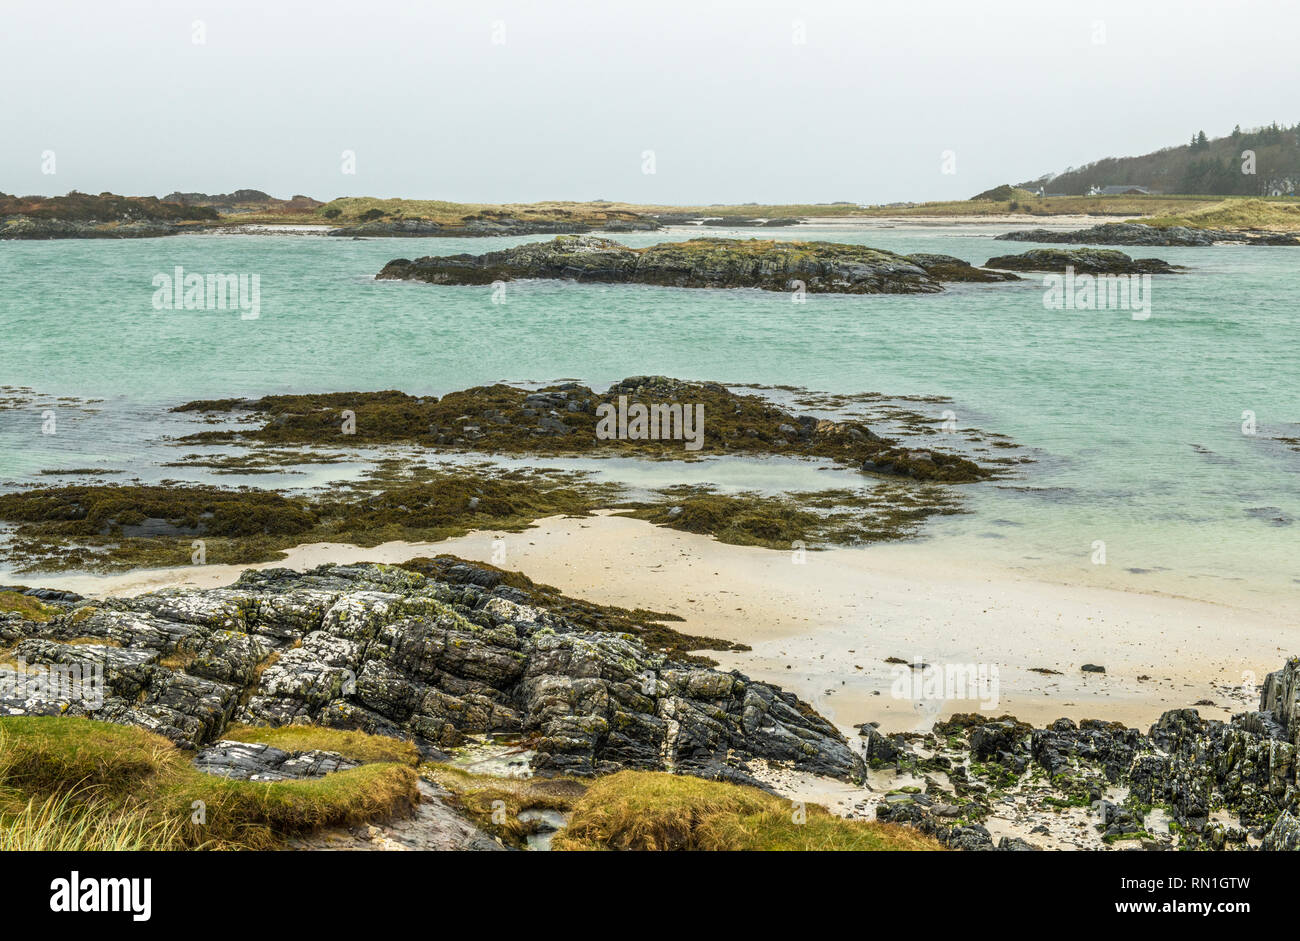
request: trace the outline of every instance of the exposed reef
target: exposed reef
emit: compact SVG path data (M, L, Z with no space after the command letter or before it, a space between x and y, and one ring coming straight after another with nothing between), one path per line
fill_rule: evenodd
M959 714L935 725L931 732L884 735L869 725L861 726L869 768L924 778L925 786L894 790L875 806L876 819L914 825L950 847L968 849L1033 849L1035 839L1053 847L1173 849L1300 849L1300 698L1300 659L1294 658L1264 680L1258 710L1240 713L1227 722L1204 719L1192 708L1167 711L1145 733L1118 723L1063 718L1036 729L1010 716ZM1004 838L996 845L985 822L994 815L1006 826L1009 817L1029 838Z
M794 415L761 396L735 393L720 383L683 381L660 376L642 376L623 379L601 394L573 381L530 391L502 384L476 387L438 397L415 397L397 391L268 396L257 400L199 400L176 407L176 411L251 412L266 416L261 428L222 432L203 432L186 440L207 442L253 439L266 444L325 444L335 447L412 441L428 448L522 454L625 454L681 459L721 454L805 456L826 458L873 473L925 481L966 482L987 478L993 472L963 457L931 449L913 449L896 440L879 435L862 423ZM600 436L601 415L610 409L657 408L679 404L674 422L656 419L655 434L629 432ZM688 450L681 430L687 409L702 409L698 448ZM340 418L343 409L354 414L352 430L343 434Z
M482 255L429 256L415 260L397 259L388 263L376 278L384 280L414 280L443 285L485 285L500 281L534 278L698 288L756 288L773 291L803 290L810 293L935 293L943 290L943 281L1014 281L1014 276L977 269L949 256L906 256L862 246L823 242L794 242L705 238L634 249L613 240L589 236L562 236L549 242L530 243Z
M1134 259L1122 252L1111 249L1036 249L1021 254L993 257L986 263L988 267L1021 271L1064 271L1071 266L1077 273L1096 274L1161 274L1176 273L1183 268L1155 258Z
M1016 231L996 236L999 240L1079 244L1152 246L1208 246L1216 244L1278 245L1300 245L1300 236L1290 233L1261 230L1231 230L1191 228L1183 226L1158 227L1139 223L1117 223L1104 224L1082 230L1066 231L1039 229Z

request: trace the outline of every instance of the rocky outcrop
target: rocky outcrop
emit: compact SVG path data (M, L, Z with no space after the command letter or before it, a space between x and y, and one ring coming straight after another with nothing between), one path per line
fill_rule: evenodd
M1157 227L1139 223L1108 223L1082 230L1068 231L1037 229L1010 232L995 237L1000 240L1077 244L1153 246L1207 246L1218 244L1282 245L1300 245L1300 238L1292 233L1261 231L1237 231L1210 229L1196 229L1180 226Z
M1021 254L993 257L985 265L990 268L1024 271L1064 272L1068 268L1073 268L1077 273L1096 274L1156 274L1175 273L1181 269L1162 260L1152 258L1134 259L1122 252L1111 249L1036 249Z
M463 237L551 235L588 233L595 231L623 232L628 231L652 231L663 228L656 220L645 218L611 220L598 226L579 222L521 220L508 217L469 218L461 222L444 224L429 219L408 219L376 220L330 230L327 235L341 237Z
M942 280L1006 280L1005 275L983 272L948 256L919 256L915 259L863 246L821 242L791 242L705 238L635 249L612 240L588 236L562 236L550 242L530 243L478 256L462 255L391 260L378 275L378 279L415 280L444 285L479 285L526 278L562 279L586 282L629 283L698 288L756 288L775 291L804 290L811 293L934 293L942 290Z
M195 767L204 772L239 780L273 781L320 777L333 772L355 767L359 764L333 752L314 750L289 752L266 744L234 741L219 741L211 746L201 749L194 760Z
M861 727L870 768L926 776L927 788L892 792L876 807L876 818L913 825L954 847L993 849L992 840L971 827L1008 804L1030 807L1020 822L1043 833L1070 807L1083 817L1066 824L1074 831L1083 820L1091 824L1093 847L1139 845L1151 849L1300 849L1300 702L1300 658L1294 658L1264 681L1259 710L1237 714L1228 722L1203 719L1194 708L1167 711L1145 732L1104 721L1060 719L1038 730L1007 716L958 715L935 726L932 732L884 735L868 725Z
M0 221L0 239L35 240L74 238L102 239L145 238L173 235L185 230L193 230L192 226L186 227L173 223L148 220L139 220L115 223L36 218L28 216L11 216Z
M950 255L928 253L921 253L904 256L911 262L922 268L935 279L946 282L998 282L1019 280L1018 276L1006 271L999 271L976 267L962 260Z
M759 757L847 780L861 777L864 765L832 725L790 693L745 677L679 662L651 651L634 635L583 629L484 573L442 582L398 567L324 566L305 574L278 569L246 573L230 588L210 590L170 589L130 599L58 601L64 613L44 623L11 617L4 622L13 646L6 658L20 668L0 666L0 715L77 715L149 728L188 748L218 742L229 722L275 726L308 722L413 740L427 755L462 743L469 736L496 732L522 734L537 754L533 767L544 772L595 775L627 768L678 771L710 777L746 779L745 762ZM223 744L205 760L233 769L262 767L266 753L251 755L252 746ZM61 669L77 678L75 685L35 681Z
M47 198L36 196L17 197L0 194L0 239L109 238L134 238L163 236L202 228L204 224L218 221L218 213L210 207L191 206L159 200L154 197L126 197L104 192L96 196L74 191L64 196Z

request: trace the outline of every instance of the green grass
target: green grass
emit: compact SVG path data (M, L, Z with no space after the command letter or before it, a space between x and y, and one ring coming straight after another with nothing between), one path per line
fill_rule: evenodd
M1300 203L1293 200L1285 202L1263 199L1230 199L1221 202L1193 209L1181 214L1170 214L1137 220L1146 224L1159 227L1183 226L1191 228L1206 228L1236 230L1245 229L1261 229L1281 231L1300 231Z
M414 766L420 761L419 751L413 743L389 737L357 731L342 730L306 725L293 725L278 727L264 727L232 725L222 733L221 739L250 743L264 744L287 751L303 751L318 750L334 752L352 760L364 763L393 762Z
M12 591L0 591L0 612L17 612L27 620L45 623L63 612L59 608L45 604L33 597Z
M183 823L178 819L161 819L148 810L124 811L82 789L73 788L41 798L30 797L26 804L11 802L8 811L0 814L0 852L13 851L138 851L165 848L181 843Z
M269 849L278 846L282 838L328 826L347 826L409 812L418 800L417 773L409 763L375 763L313 779L277 782L238 781L207 774L194 769L191 756L163 738L138 728L65 717L0 717L0 843L8 848L30 849L56 845L69 849ZM315 747L331 742L333 752L352 747L350 734L321 729ZM200 800L206 819L201 825L191 821Z
M551 846L557 850L697 850L720 851L749 850L788 851L799 850L862 851L939 849L939 843L915 830L896 825L840 818L813 804L800 809L790 802L750 787L658 772L625 771L597 780L574 806L569 826L557 835Z

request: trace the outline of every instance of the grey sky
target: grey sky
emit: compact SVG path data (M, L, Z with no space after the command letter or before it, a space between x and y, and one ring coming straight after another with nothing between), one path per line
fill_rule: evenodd
M267 0L3 0L0 191L11 193L223 191L249 186L280 195L372 195L488 202L603 198L655 203L951 199L1105 156L1135 154L1186 141L1198 128L1218 137L1233 127L1300 120L1295 94L1300 6L1275 0L1050 2L1046 0L753 2L578 0L552 2L395 0L282 2ZM345 149L356 152L356 175L340 172ZM944 150L956 152L956 174L940 173ZM54 151L56 174L42 174L44 151ZM654 151L655 174L643 173L643 151ZM191 41L196 19L207 32L201 45Z

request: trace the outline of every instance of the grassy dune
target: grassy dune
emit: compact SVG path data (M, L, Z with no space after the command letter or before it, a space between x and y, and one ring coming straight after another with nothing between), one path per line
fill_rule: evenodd
M1143 223L1160 227L1179 226L1233 230L1254 228L1279 231L1300 231L1300 202L1293 199L1286 200L1278 199L1231 199L1189 210L1180 214L1172 214L1141 219Z
M0 849L149 849L274 849L283 837L327 826L353 825L410 811L418 800L417 773L407 755L313 779L277 782L236 781L200 772L192 766L192 756L161 737L138 728L65 717L0 717ZM345 753L372 752L373 746L353 734L310 728L311 745ZM291 730L275 743L293 747ZM196 824L192 818L201 807L205 820Z

